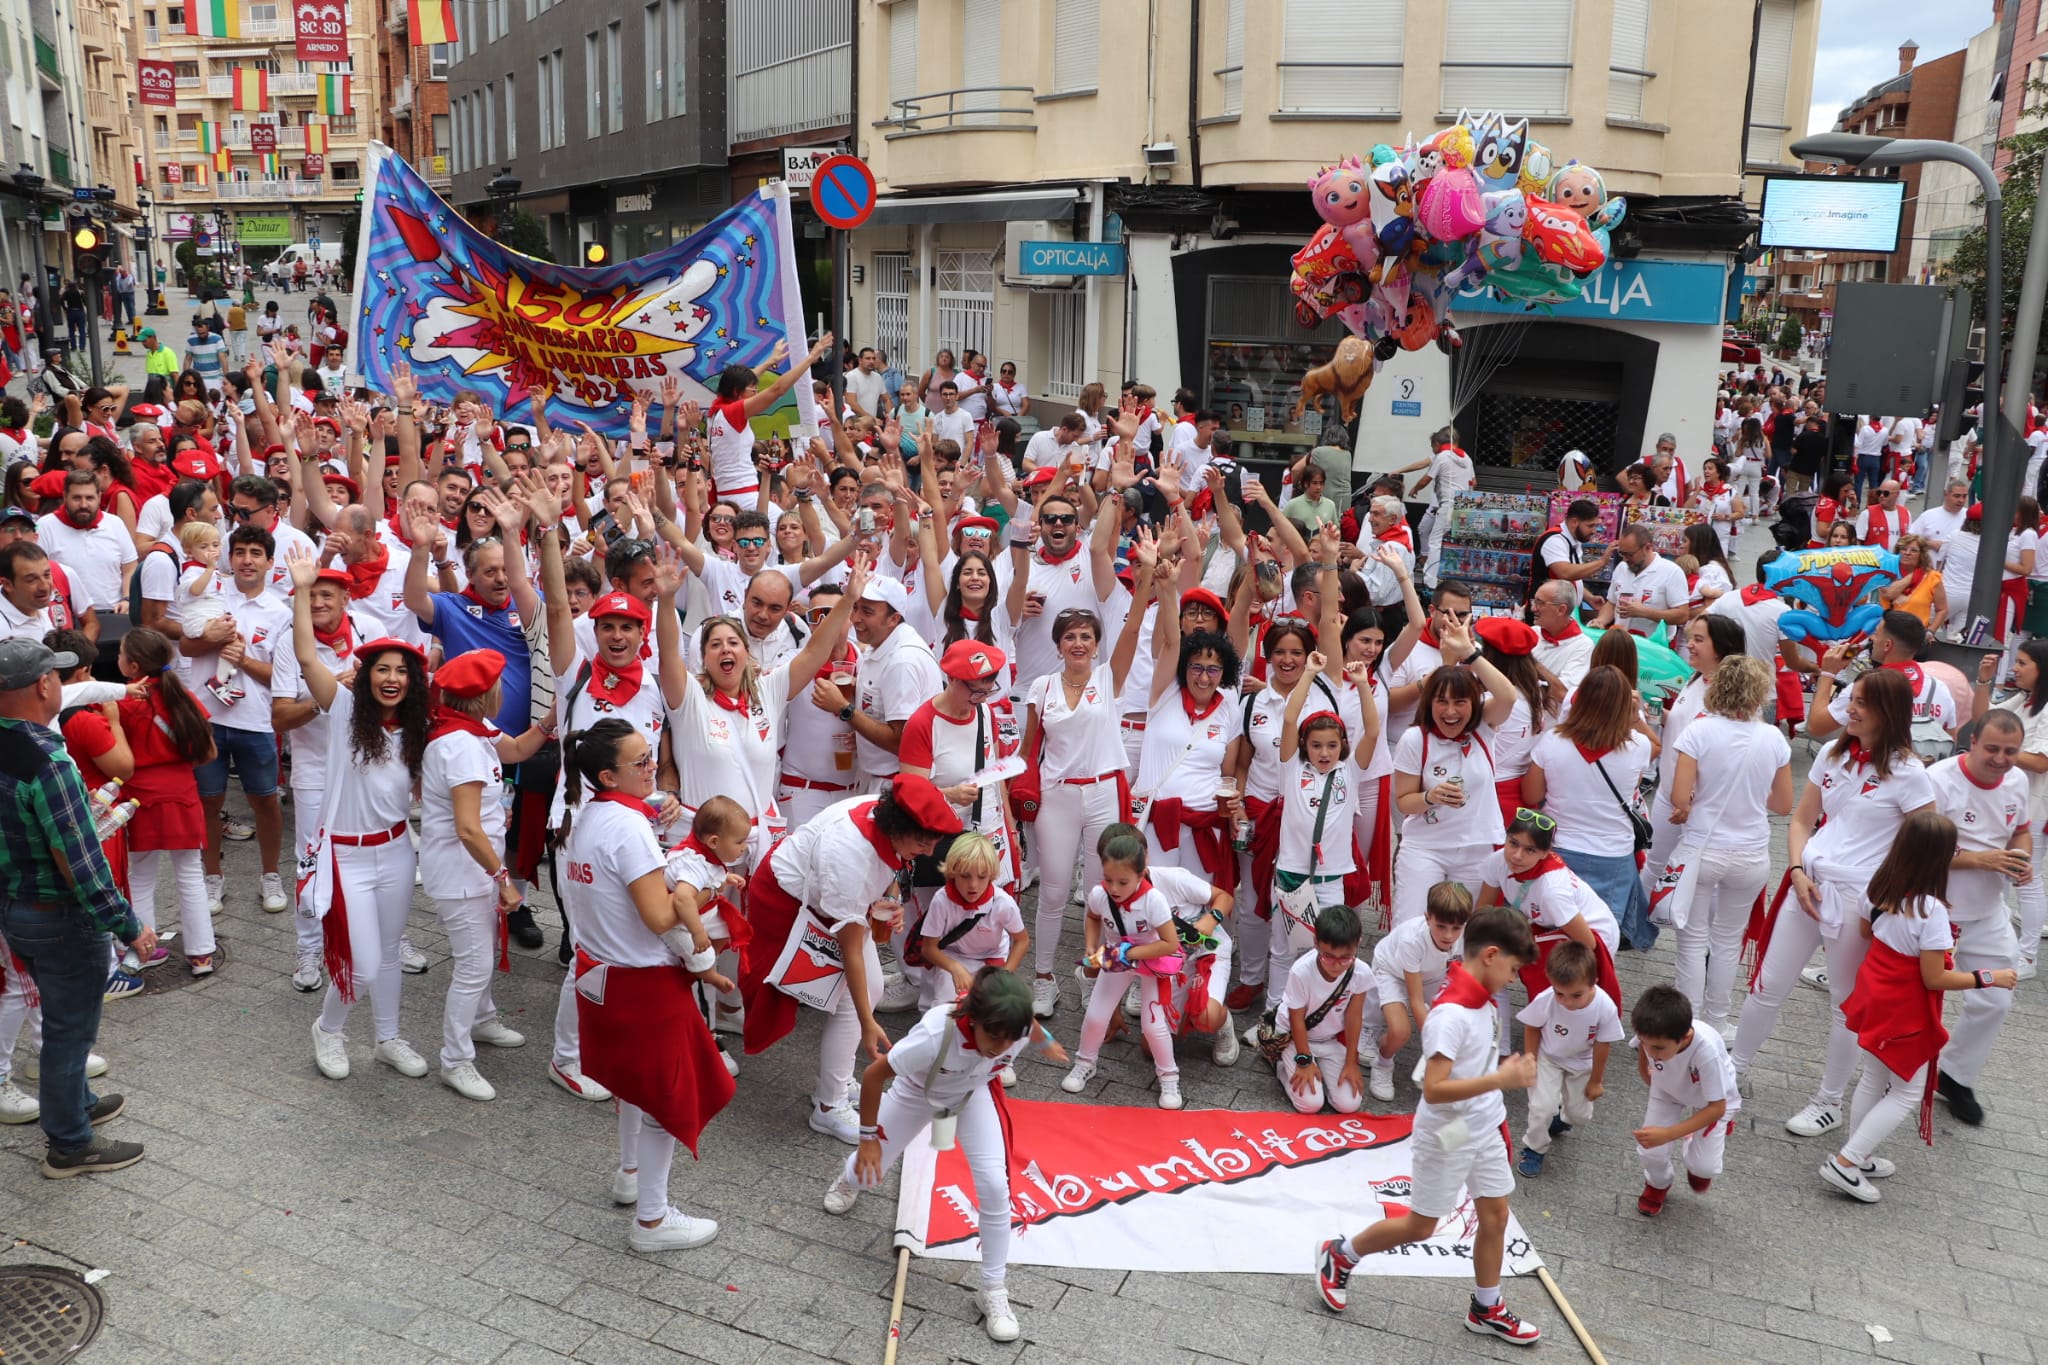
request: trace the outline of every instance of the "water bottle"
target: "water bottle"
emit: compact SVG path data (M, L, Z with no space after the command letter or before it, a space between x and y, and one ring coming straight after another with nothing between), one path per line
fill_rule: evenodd
M122 787L122 780L113 778L92 792L90 801L93 816L96 820L118 800Z
M130 821L140 804L138 800L130 799L113 806L98 816L95 821L95 835L103 843L114 836Z

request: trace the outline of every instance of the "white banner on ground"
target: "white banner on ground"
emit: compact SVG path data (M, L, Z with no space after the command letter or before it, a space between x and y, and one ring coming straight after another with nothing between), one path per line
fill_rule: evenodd
M1217 1110L1181 1111L1007 1100L1012 1138L1012 1261L1024 1264L1177 1272L1310 1273L1317 1243L1408 1210L1412 1116L1325 1115ZM938 1152L919 1139L904 1154L895 1243L935 1259L972 1260L979 1256L973 1181L961 1149ZM1469 1273L1476 1222L1469 1200L1428 1240L1364 1259L1357 1274L1465 1277ZM1522 1227L1510 1216L1504 1265L1508 1274L1531 1274L1542 1264Z

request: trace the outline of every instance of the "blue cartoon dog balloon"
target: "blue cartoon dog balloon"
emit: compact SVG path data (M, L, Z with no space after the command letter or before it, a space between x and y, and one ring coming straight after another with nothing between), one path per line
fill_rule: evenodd
M1877 593L1897 579L1900 570L1895 553L1866 545L1808 550L1780 556L1767 567L1763 586L1776 595L1802 605L1779 618L1782 637L1795 641L1815 640L1825 645L1873 632L1885 611Z

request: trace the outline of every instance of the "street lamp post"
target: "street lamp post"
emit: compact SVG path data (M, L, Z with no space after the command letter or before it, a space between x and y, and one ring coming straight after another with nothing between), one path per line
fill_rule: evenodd
M494 239L502 243L507 241L513 207L523 183L518 177L513 176L509 167L504 167L486 186L494 206Z
M1855 168L1892 168L1938 160L1962 166L1976 177L1985 201L1987 242L1983 392L1983 531L1963 635L1966 644L1980 645L1999 606L2003 573L2025 465L2019 433L2024 429L2030 396L2030 380L2043 318L2044 287L2048 287L2048 213L2036 212L2022 284L2009 379L2004 385L2001 412L2003 275L2002 192L1994 170L1971 149L1952 142L1827 132L1793 143L1790 152L1803 160L1840 163ZM2042 195L2048 198L2048 157L2042 164Z
M35 321L39 349L46 348L55 334L45 266L43 260L43 224L41 204L46 181L29 163L23 162L13 177L15 184L30 204L29 236L34 267L32 290L34 295Z
M153 203L147 194L138 196L138 207L143 220L137 227L135 236L142 253L142 287L145 313L153 315L165 311L158 300L152 254L153 230Z

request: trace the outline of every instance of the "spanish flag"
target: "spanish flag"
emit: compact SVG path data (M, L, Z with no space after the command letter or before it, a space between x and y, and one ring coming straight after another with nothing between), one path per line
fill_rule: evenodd
M185 33L189 36L212 38L238 38L243 36L240 0L188 0L185 9Z
M231 150L225 147L221 147L214 154L214 168L223 178L231 174L233 167L233 156Z
M218 123L209 121L201 121L198 126L198 149L203 154L211 154L219 151L222 145Z
M327 116L346 116L352 113L352 102L351 77L344 74L323 74L317 76L317 98L316 111Z
M454 0L408 0L409 43L413 46L451 43L457 40Z
M309 154L324 155L329 149L329 129L325 123L308 123L305 128L305 152Z
M269 109L268 74L265 70L243 67L238 67L233 71L232 106L235 110L261 112Z

